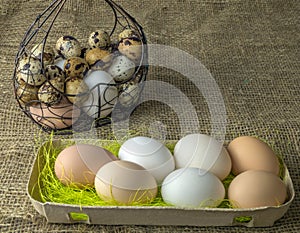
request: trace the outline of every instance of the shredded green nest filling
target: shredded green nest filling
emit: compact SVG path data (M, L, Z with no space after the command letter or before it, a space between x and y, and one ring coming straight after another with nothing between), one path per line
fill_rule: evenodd
M46 202L77 205L82 206L110 206L121 205L118 203L113 201L109 202L101 200L97 194L95 188L87 187L83 189L78 188L74 185L67 186L61 183L54 172L55 161L60 152L67 147L75 144L75 142L70 140L63 140L62 144L54 142L51 136L48 142L41 146L38 152L39 153L38 160L38 169L39 173L38 177L38 181L31 191L38 190L42 202ZM85 140L84 142L88 144L98 145L112 152L116 157L121 145L115 141L107 141ZM170 206L164 202L159 190L157 197L150 203L132 203L131 206ZM174 146L173 144L168 145L169 150L173 150Z
M54 141L52 135L51 135L48 141L39 148L38 164L38 172L39 172L37 184L30 190L31 194L35 191L38 190L40 198L43 203L49 202L53 203L68 204L82 206L115 206L121 204L114 202L107 202L100 199L96 192L95 188L87 187L85 189L81 189L71 186L67 186L61 183L55 175L54 168L55 161L60 152L65 148L76 143L70 140L63 140L63 143L58 143ZM121 145L116 141L100 141L93 140L91 141L87 140L80 143L94 144L102 147L112 152L116 157ZM131 206L171 206L164 202L160 192L160 188L159 188L157 197L152 202L143 204L139 203L132 203ZM224 199L218 208L235 208L228 199ZM234 175L230 174L223 182L226 192L226 194L230 183L233 179ZM165 146L173 153L175 143L169 143Z

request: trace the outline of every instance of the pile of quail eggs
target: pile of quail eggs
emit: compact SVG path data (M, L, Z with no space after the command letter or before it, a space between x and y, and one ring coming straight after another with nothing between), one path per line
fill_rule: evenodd
M88 39L88 47L83 47L75 37L71 36L63 36L59 38L54 46L42 43L34 46L29 54L24 55L19 61L17 65L16 80L16 96L20 104L27 107L32 115L34 120L49 127L59 129L66 128L72 125L73 121L65 119L79 116L81 111L83 111L92 118L103 118L109 115L112 111L118 99L121 105L128 106L134 104L138 99L140 90L138 82L137 72L142 58L142 40L139 34L133 29L125 29L118 35L118 39L113 42L109 34L103 30L98 30L91 33Z

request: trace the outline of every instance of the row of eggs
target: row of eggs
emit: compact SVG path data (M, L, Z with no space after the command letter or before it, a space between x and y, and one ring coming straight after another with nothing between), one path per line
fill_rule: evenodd
M17 80L18 82L16 92L18 98L22 104L27 104L31 106L30 111L34 115L41 115L37 112L42 109L53 108L50 112L56 109L62 109L61 115L71 112L69 119L72 114L76 116L78 112L78 108L73 109L73 104L82 109L89 115L95 118L103 118L110 114L118 98L120 103L126 106L137 100L139 90L139 86L135 81L129 82L133 77L142 54L142 42L135 31L130 29L126 29L119 34L119 41L114 43L111 42L109 34L104 31L100 30L93 32L89 38L89 49L82 48L78 40L71 36L64 36L58 39L55 49L48 45L39 44L33 47L29 56L24 56L19 62L17 68ZM55 127L60 128L59 123ZM98 111L101 106L102 112ZM122 85L115 85L120 82Z
M139 136L127 140L121 146L117 157L107 150L97 146L83 144L79 144L68 147L59 154L55 162L55 173L57 177L63 184L80 188L89 187L95 187L97 193L101 199L121 204L148 203L154 200L157 195L159 186L161 186L161 194L164 202L175 206L192 208L203 207L216 207L226 198L226 192L222 181L232 172L235 176L228 188L227 196L233 205L240 208L248 208L266 206L276 206L285 202L287 194L286 186L279 177L280 164L277 157L269 146L257 138L246 136L239 137L230 142L227 149L219 142L212 137L201 134L191 134L182 138L176 143L173 155L165 145L151 138Z

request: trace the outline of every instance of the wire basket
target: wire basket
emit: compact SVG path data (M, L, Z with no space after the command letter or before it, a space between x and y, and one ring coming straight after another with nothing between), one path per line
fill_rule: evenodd
M45 131L50 132L76 131L87 130L92 127L98 127L111 122L111 114L114 109L116 118L122 119L132 112L138 101L148 72L146 38L142 28L135 19L120 6L111 0L102 1L54 0L35 20L30 26L21 42L16 56L13 80L15 97L21 110Z

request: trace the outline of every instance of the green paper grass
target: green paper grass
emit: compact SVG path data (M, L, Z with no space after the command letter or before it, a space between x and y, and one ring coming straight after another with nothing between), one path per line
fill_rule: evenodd
M84 189L80 189L73 186L66 186L60 182L56 176L54 171L54 167L55 161L59 153L65 148L69 146L74 145L74 142L70 140L65 143L64 146L60 146L54 145L53 140L53 135L51 135L49 140L41 149L42 159L45 161L38 161L38 164L43 164L43 166L38 168L40 172L39 171L38 184L38 189L42 202L47 202L56 203L77 205L82 206L110 206L121 205L114 201L107 202L100 199L95 190L95 188L87 187ZM163 201L159 191L157 197L150 203L132 203L131 206L170 206ZM120 147L119 143L115 141L108 143L104 141L104 144L100 141L98 145L110 151L115 155L117 155Z
M48 142L42 146L40 153L43 155L38 158L44 161L38 161L39 166L39 174L37 186L42 202L46 202L77 205L80 206L115 206L120 204L114 201L107 202L100 199L95 190L95 188L87 187L84 189L80 189L75 187L66 186L59 181L55 175L54 168L55 161L59 153L65 148L76 143L70 140L64 140L64 144L60 146L54 145L53 136L51 134ZM92 141L86 140L85 143L98 145L112 152L116 157L120 148L120 144L116 140L108 141L98 141L94 140ZM171 206L164 202L160 193L160 189L159 188L157 197L150 203L143 204L137 203L132 203L131 206L156 206L160 207L165 206ZM225 198L217 208L235 208L231 201ZM227 194L227 192L229 185L235 176L231 173L223 182ZM166 145L173 154L175 143L168 142ZM281 171L282 171L284 167L281 159ZM36 143L39 145L42 143L38 139ZM283 173L281 172L281 178L283 177Z

